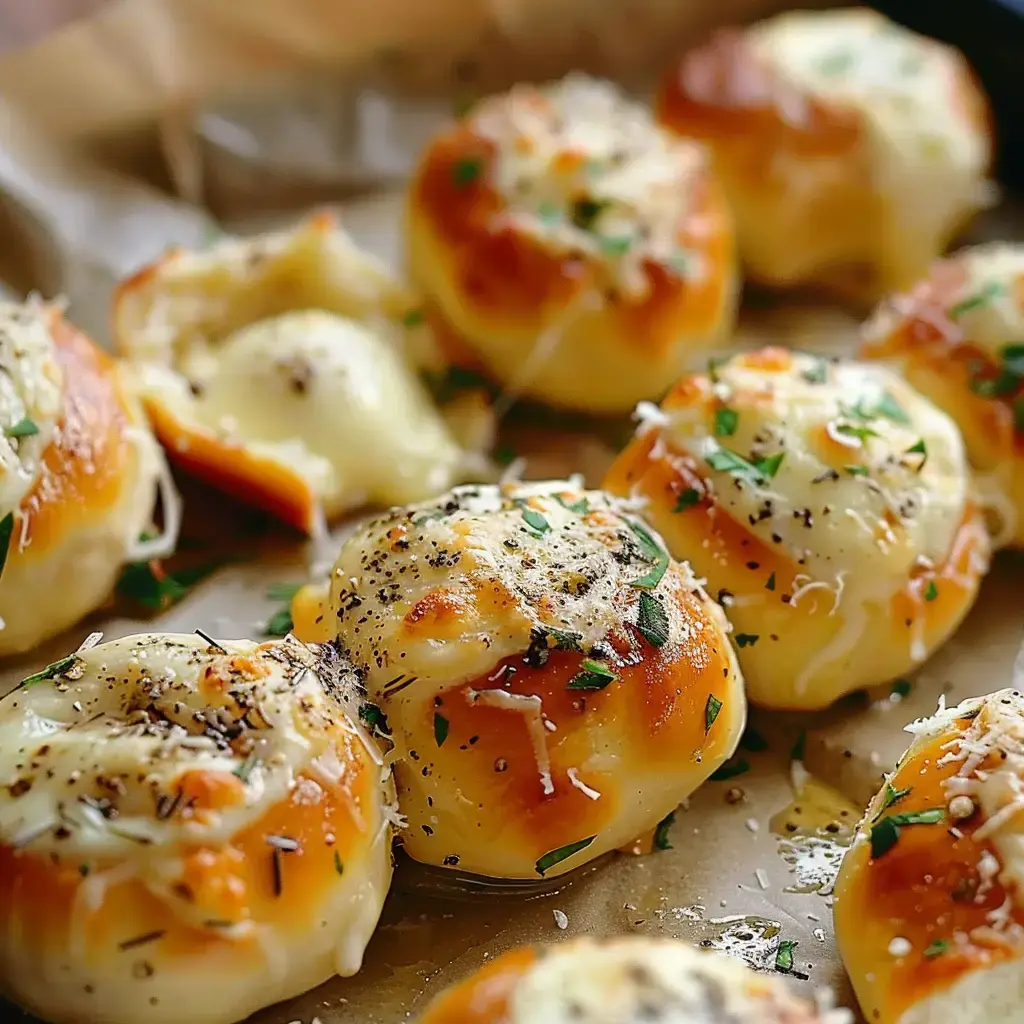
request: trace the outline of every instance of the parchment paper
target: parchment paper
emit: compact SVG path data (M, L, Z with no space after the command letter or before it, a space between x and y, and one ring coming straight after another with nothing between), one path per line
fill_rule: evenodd
M1021 558L1000 556L973 613L956 637L919 674L907 696L888 692L850 698L825 714L806 716L753 713L751 732L733 764L749 763L749 770L728 780L708 782L681 811L670 834L673 849L644 856L614 855L583 871L555 892L468 891L448 874L441 878L400 859L392 893L361 973L256 1016L260 1024L319 1020L325 1024L398 1024L436 991L514 944L586 934L664 933L725 948L763 969L773 970L779 940L796 940L794 983L809 989L833 985L841 1001L851 998L834 951L828 891L841 845L864 802L907 743L902 724L932 711L941 692L951 701L1006 685L1021 633ZM71 316L104 341L111 283L173 242L200 247L210 236L211 218L138 182L91 165L67 147L41 138L40 122L68 137L165 109L166 93L142 87L132 103L118 86L118 103L98 95L84 103L82 125L57 107L40 58L25 55L23 64L0 63L0 90L27 102L31 113L1 105L0 222L3 240L0 275L16 290L68 295ZM269 583L301 580L315 564L331 560L344 525L321 550L287 536L259 517L183 479L186 513L183 557L191 561L234 559L167 613L150 619L127 607L115 606L23 660L0 668L0 693L26 674L72 649L94 628L111 638L144 629L205 630L218 638L257 636L275 606L263 596ZM852 344L857 319L848 312L807 302L757 303L745 312L736 344L790 343L809 350L844 351ZM384 194L344 203L343 221L361 244L396 264L400 253L396 194ZM508 428L529 458L527 475L548 476L578 470L584 427L556 436L512 422ZM238 44L254 38L227 27L233 5L171 3L145 5L113 4L115 24L154 27L151 19L190 9L197 23L208 16ZM67 90L93 75L65 58L88 61L96 52L95 27L75 26L52 43L46 65ZM239 165L278 197L304 198L281 187L272 145L259 148ZM261 193L256 187L228 226L246 232L281 222L281 215L255 217ZM195 153L214 161L240 158L200 144L190 115L181 173L195 175ZM794 790L791 751L800 745L807 768L838 791ZM978 229L982 237L1019 235L1017 215L1005 205ZM217 83L228 81L237 65L200 46L193 57ZM376 21L362 25L358 49L377 45L380 26L396 21L381 13L393 0L379 0ZM591 438L585 461L593 484L613 451ZM296 28L281 44L298 48L303 18L310 25L312 4L292 4ZM484 21L499 5L467 4ZM257 19L253 32L265 41L270 25ZM556 925L556 908L569 919L564 931ZM4 1019L24 1019L1 1005ZM197 95L210 84L198 74ZM456 0L430 10L453 11Z

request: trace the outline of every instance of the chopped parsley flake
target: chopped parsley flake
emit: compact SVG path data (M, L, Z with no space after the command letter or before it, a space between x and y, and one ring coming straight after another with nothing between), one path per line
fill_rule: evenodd
M868 476L870 471L868 466L862 465L848 465L844 467L844 471L848 474L854 476Z
M806 731L801 731L790 752L790 761L803 761L805 756L806 746Z
M928 459L928 454L926 444L923 438L906 450L905 454L910 455L921 455L921 460L915 470L919 473L922 471Z
M253 771L260 762L260 760L255 750L249 753L241 764L232 773L244 783L248 783L250 777Z
M776 575L774 570L770 575L765 585L765 589L771 591L775 591L776 587Z
M0 521L0 575L1 577L8 557L14 527L14 512L10 511Z
M655 829L653 840L653 849L660 851L664 851L674 849L669 838L669 831L675 820L675 813L673 810L663 819L658 824Z
M711 468L717 471L730 473L735 479L741 479L756 485L761 484L775 476L784 458L784 452L750 462L735 452L725 447L719 447L705 455L705 460Z
M1024 378L1024 343L1015 343L1004 346L1000 353L1005 371L1017 378Z
M35 435L39 433L39 428L35 422L28 417L25 417L4 430L5 436L9 438L21 438Z
M581 650L582 634L571 631L565 631L546 626L546 632L555 642L556 650L577 651Z
M735 635L735 640L737 647L742 648L752 646L757 643L759 639L759 635L753 634L740 633Z
M923 953L924 959L933 959L945 953L949 949L950 943L946 940L938 939L931 942L926 948Z
M481 175L482 165L481 160L474 158L461 159L452 167L452 178L457 187L464 188L473 183Z
M407 312L402 319L403 325L410 328L421 325L424 321L424 315L422 310L418 309L414 309Z
M938 589L934 580L930 580L924 592L924 599L929 602L934 601L938 596Z
M793 971L794 957L793 955L795 948L799 943L795 940L781 940L776 953L775 966L776 970L785 973Z
M976 293L960 301L950 308L949 315L954 320L975 309L983 306L1004 292L1005 288L1004 283L997 281L990 281L979 289Z
M282 606L269 618L264 629L264 635L272 637L282 637L291 632L294 627L291 611L291 601L301 588L301 584L276 584L268 588L267 595L268 599L284 602Z
M620 677L606 665L600 662L589 659L584 659L581 663L581 671L566 684L568 690L601 690Z
M621 256L626 254L632 246L632 241L631 237L621 236L619 237L607 237L601 238L601 246L608 255L615 256Z
M390 734L385 714L380 707L370 701L365 701L359 706L358 715L360 719L370 730L372 734L378 733L385 736Z
M651 570L638 579L631 581L631 586L644 589L653 589L657 587L668 568L670 559L668 554L661 545L647 529L636 521L630 521L630 525L645 558L654 563Z
M874 415L884 417L896 423L908 425L911 421L905 410L901 407L895 397L889 391L885 391L874 409Z
M801 371L801 377L805 382L813 384L821 384L826 382L828 377L828 361L822 358L815 358L813 365Z
M661 647L667 642L669 635L669 622L667 614L661 602L647 591L643 589L640 594L638 611L637 628L653 647Z
M741 757L736 759L730 759L709 776L710 780L717 781L725 781L739 776L744 774L750 770L750 762L746 759Z
M547 519L540 513L535 510L524 505L521 508L523 518L528 525L540 534L544 534L550 529L550 525Z
M575 226L585 231L591 230L597 217L609 204L605 201L600 201L589 198L582 198L575 201L572 205L570 219Z
M678 513L687 510L700 502L702 495L696 488L689 487L679 493L673 512Z
M436 745L440 748L444 744L449 732L449 722L441 713L434 712L433 728Z
M704 713L705 735L709 733L723 706L723 702L718 699L713 695L709 694L705 707Z
M883 818L872 826L870 836L872 858L877 859L890 850L898 841L901 827L912 825L937 824L945 819L945 809L935 808L918 811L891 814Z
M535 868L537 874L544 876L547 870L590 846L594 842L596 835L588 837L566 845L551 851L542 856L536 863Z
M902 698L906 697L911 693L912 685L909 680L901 678L894 681L891 688L891 694L900 696Z
M836 427L836 432L848 436L855 437L863 444L868 438L880 436L878 432L867 426L850 423L839 423Z
M589 513L590 509L588 500L585 496L581 497L578 501L572 502L567 501L562 495L557 494L553 496L565 509L579 515L585 515Z
M911 793L913 787L908 787L904 789L896 789L887 781L885 789L885 795L882 809L884 810L903 799Z
M334 865L337 875L344 875L344 865L339 852L335 849L334 854Z
M157 560L127 564L124 568L116 586L117 593L151 610L161 610L177 603L185 597L193 586L223 566L225 562L215 562L167 573Z
M49 664L39 671L24 678L18 685L18 689L43 681L55 680L63 676L81 660L76 654L72 654Z
M738 413L732 408L724 407L716 410L714 425L714 434L717 436L732 436L736 431L738 424Z

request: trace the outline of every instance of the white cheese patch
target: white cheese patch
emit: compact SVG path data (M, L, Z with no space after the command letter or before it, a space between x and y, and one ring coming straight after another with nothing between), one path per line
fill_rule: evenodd
M968 88L965 63L954 50L909 31L866 9L829 12L793 12L762 22L749 31L754 50L779 75L815 99L857 113L867 132L873 186L884 199L891 222L881 243L886 250L883 257L891 269L925 266L963 214L986 203L985 179L990 147L985 132L957 108L958 94Z
M690 214L695 186L705 173L706 155L698 143L674 138L657 126L650 112L607 82L575 74L548 86L518 85L507 94L482 101L468 116L471 129L494 145L496 153L491 182L507 205L499 216L504 223L540 240L558 254L584 253L597 265L603 267L626 293L644 295L649 286L643 267L644 260L657 261L683 277L698 277L704 272L700 255L681 246L680 233Z
M547 482L458 488L434 502L394 510L365 524L343 546L333 573L331 598L341 637L354 663L367 674L369 689L389 696L415 681L422 694L456 686L491 673L501 659L528 651L534 645L567 643L588 653L624 622L638 622L642 592L667 616L667 644L685 642L694 627L678 611L679 587L699 590L691 575L672 569L651 589L631 585L667 564L668 556L661 540L642 524L629 503L566 481Z
M736 413L734 434L715 436L715 413L705 402L666 408L672 422L662 430L669 445L692 456L713 485L716 505L770 548L781 549L800 569L801 592L824 583L846 610L857 608L868 598L883 602L905 587L915 570L944 563L963 519L970 488L963 443L954 422L881 365L829 361L796 353L788 369L766 370L744 355L717 366L714 389L719 407ZM751 472L759 463L770 468L764 473ZM736 456L750 468L734 465Z
M637 1024L655 1019L663 1024L706 1024L727 1020L742 1024L780 1024L784 1021L805 1024L840 1024L849 1020L848 1011L826 1011L821 1015L810 1005L790 994L783 979L753 972L741 962L724 955L701 952L684 943L664 940L629 938L600 943L587 939L564 943L542 952L518 983L510 999L509 1024Z
M56 436L62 413L64 376L50 328L48 309L37 301L22 303L0 302L0 517L16 509L35 484L41 469L43 454Z
M421 500L451 486L463 456L426 392L395 349L363 324L320 310L303 310L265 319L239 329L202 357L202 367L183 361L184 378L161 367L143 367L142 376L148 395L159 397L178 412L184 422L196 422L224 439L288 466L306 478L332 514L370 501L387 504Z

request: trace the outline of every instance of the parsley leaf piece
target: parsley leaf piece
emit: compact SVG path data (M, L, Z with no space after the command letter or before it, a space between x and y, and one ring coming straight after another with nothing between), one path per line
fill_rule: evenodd
M795 948L799 943L795 940L781 940L776 953L775 966L776 970L785 973L793 971L794 959L793 955Z
M24 678L18 685L17 690L41 681L55 680L66 674L80 660L77 654L72 654L49 664L39 671Z
M803 761L805 757L806 745L806 731L801 731L790 752L790 761Z
M565 631L550 627L545 627L545 631L555 642L555 647L557 650L570 651L581 651L582 634L571 631Z
M378 734L386 736L390 735L390 731L385 714L379 706L369 701L365 701L359 706L358 716L370 731L371 735Z
M456 187L465 188L478 179L482 169L482 161L477 158L466 158L458 161L452 168L452 177Z
M637 628L653 647L661 647L667 642L670 630L668 616L661 602L646 590L641 590L638 611Z
M522 516L526 523L540 534L544 534L550 529L550 525L548 521L542 514L531 508L524 506L521 509Z
M542 878L549 869L590 846L596 838L596 834L555 849L545 854L536 862L535 870Z
M187 595L192 587L222 567L226 562L213 562L179 570L173 574L165 572L159 562L155 561L131 563L125 566L116 586L116 590L119 595L134 601L144 607L155 611L164 609L177 603Z
M784 452L758 459L754 462L749 461L730 449L723 447L719 447L705 455L705 460L710 467L717 471L730 473L734 478L744 480L755 485L762 484L767 480L775 476L784 458Z
M938 939L931 942L928 947L924 950L923 955L926 959L933 959L945 953L949 949L950 943L946 940Z
M264 635L271 637L282 637L291 632L294 627L291 611L291 602L295 595L301 588L301 584L282 584L273 584L268 588L267 595L268 599L282 602L282 606L278 608L268 620L264 628Z
M897 790L887 781L885 789L885 795L882 810L886 809L904 798L911 793L912 787Z
M873 410L875 415L884 417L894 422L905 425L910 424L911 420L905 411L899 404L896 398L889 391L885 391Z
M868 438L880 436L878 432L867 426L850 423L839 423L835 428L837 433L857 438L863 444Z
M892 685L891 690L891 695L897 695L904 699L911 693L912 685L909 680L901 678L895 680Z
M39 433L39 428L35 422L28 417L24 417L12 425L4 429L5 436L9 438L21 438L35 435Z
M994 298L1003 293L1004 285L998 281L989 281L975 293L952 306L949 311L949 316L955 320L974 309L984 306Z
M930 580L924 592L924 600L930 602L935 600L938 596L938 589L934 580Z
M1014 377L1019 378L1024 378L1024 343L1014 343L1004 346L1001 350L1000 354L1003 364L1004 370Z
M868 466L862 465L848 465L844 467L844 471L848 474L854 476L868 476L870 471Z
M826 382L828 377L828 362L825 358L815 357L813 365L801 371L801 377L805 382L813 384L821 384Z
M680 492L677 498L676 504L672 511L676 513L682 512L690 508L699 503L702 497L701 493L695 488L689 487Z
M605 237L601 238L601 246L608 255L615 256L621 256L626 254L632 246L632 238L625 236L618 237Z
M911 455L922 455L921 460L916 470L919 474L923 469L928 459L928 454L925 440L922 438L906 450L904 454Z
M581 671L566 684L566 688L572 690L602 690L612 682L618 679L618 675L603 663L589 659L584 659L581 663Z
M901 827L912 825L937 824L945 819L945 810L940 808L917 811L891 814L876 822L870 830L871 857L876 860L890 850L898 841Z
M440 748L444 743L447 738L449 731L449 722L444 716L437 712L434 713L433 728L436 745Z
M631 581L631 586L644 589L655 589L660 582L668 568L670 559L668 554L661 545L647 529L635 520L631 520L629 524L636 538L639 546L645 558L654 563L650 571L638 579Z
M424 321L424 314L422 310L418 309L414 309L405 313L402 319L403 325L407 327L413 327L421 325Z
M735 434L738 424L739 415L736 410L727 407L723 407L716 410L714 424L714 434L717 436L731 436Z
M710 693L705 706L704 714L705 736L709 733L723 706L723 702Z
M717 781L725 781L739 776L744 774L750 770L750 763L743 757L736 759L730 759L709 776L710 780Z
M339 852L335 849L334 854L334 864L337 875L344 875L344 865Z
M14 527L14 512L10 511L0 521L0 577L2 575L9 553Z
M748 646L752 646L757 643L760 637L756 634L739 633L735 635L735 640L737 647L744 648Z
M578 501L572 502L567 501L561 494L555 494L555 499L567 510L580 515L586 515L590 512L589 502L586 496L581 497Z
M655 829L653 840L653 847L655 850L662 851L670 850L674 848L669 838L669 831L675 820L675 813L673 810L663 819L658 824Z
M776 575L774 571L770 575L765 585L765 589L769 591L775 591L776 587Z
M588 231L592 229L595 221L602 211L608 206L608 202L587 198L582 198L575 201L571 208L570 219L574 225L582 230Z

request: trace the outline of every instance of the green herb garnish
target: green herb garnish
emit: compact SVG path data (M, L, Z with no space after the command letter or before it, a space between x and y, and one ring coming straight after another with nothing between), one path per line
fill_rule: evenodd
M921 455L922 457L916 471L919 473L923 470L928 458L928 454L926 444L923 438L906 450L905 454L912 455Z
M459 188L465 188L477 180L482 170L482 162L476 158L466 158L458 161L452 168L452 175L453 181Z
M590 509L588 500L585 496L574 502L567 502L562 495L557 494L553 496L565 509L579 515L585 515L589 513Z
M449 732L449 722L441 713L434 712L433 728L436 745L440 748L444 744Z
M630 520L629 524L636 538L641 551L646 559L654 563L650 571L638 579L631 581L631 586L646 589L655 589L660 582L668 568L670 559L668 554L648 530L638 522Z
M704 713L705 727L705 736L709 733L723 706L723 702L710 693L706 702Z
M677 498L676 504L673 509L674 513L682 512L692 507L700 502L702 495L697 489L690 487L681 491Z
M18 685L17 690L38 682L55 680L64 675L81 660L75 653L49 664L39 671L24 678Z
M798 943L796 940L781 940L776 953L775 966L776 970L785 973L793 971L794 963L794 950Z
M589 659L584 659L581 663L581 671L566 684L568 690L602 690L612 682L618 679L618 675L603 663Z
M548 521L542 514L524 504L521 508L522 517L529 526L540 534L544 534L550 529L550 525Z
M584 198L575 201L571 208L570 218L573 224L582 230L588 231L592 229L594 222L599 215L609 204L605 201L600 201L589 198Z
M765 589L769 591L775 591L776 587L776 575L774 571L770 575L765 585Z
M946 940L938 939L931 942L928 947L924 950L923 956L927 959L933 959L945 953L949 949L950 943Z
M884 417L894 422L906 425L912 421L893 395L886 390L874 408L874 415Z
M370 701L365 701L359 706L358 715L370 730L371 734L378 733L386 736L390 734L385 714L380 707Z
M590 846L597 836L593 835L548 852L536 862L535 869L539 875L544 876L547 870Z
M414 309L407 312L402 319L403 325L410 328L421 325L424 321L424 314L422 310L418 309Z
M621 256L626 254L631 247L633 241L631 237L623 236L618 237L602 237L600 241L602 247L607 254L614 256Z
M901 678L894 681L891 688L891 695L898 695L902 698L906 697L910 694L912 687L910 681Z
M9 438L21 438L35 435L39 433L39 428L33 420L27 417L23 418L4 430L5 436Z
M938 596L938 589L934 580L930 580L924 592L924 600L930 602L935 600Z
M344 875L344 865L339 852L335 849L334 854L334 865L337 875Z
M736 431L738 424L738 413L732 408L724 407L716 410L714 425L714 434L717 436L732 436Z
M669 831L675 820L675 813L673 810L663 819L658 824L655 829L653 840L653 849L662 851L674 849L669 839Z
M250 777L252 772L260 761L255 749L249 753L241 764L232 773L244 783L248 783Z
M953 319L957 319L972 310L983 306L1004 291L1004 285L997 281L991 281L980 288L977 292L952 306L949 311L949 316Z
M784 458L784 452L750 462L729 448L719 447L705 456L705 460L713 470L730 473L734 477L758 485L775 476Z
M891 814L883 818L872 826L870 836L872 858L877 859L890 850L898 841L901 827L913 825L937 824L945 819L945 810L940 808L917 811Z
M8 556L14 528L14 512L10 511L0 521L0 577L2 575Z
M661 647L667 642L669 635L669 622L667 614L661 602L647 591L641 590L638 609L637 628L653 647Z
M757 643L759 639L759 635L753 634L740 633L735 635L735 640L737 647L744 648L748 646L752 646Z
M282 606L268 619L264 629L264 635L272 637L282 637L291 632L294 627L291 611L291 601L301 588L301 584L274 584L267 590L267 599L283 602Z
M911 793L913 787L908 787L904 789L896 789L887 781L885 789L885 795L882 810L885 810L904 798Z
M848 465L844 467L844 471L850 475L855 476L868 476L870 471L868 466L862 465Z
M222 567L227 562L215 562L180 570L174 573L166 573L156 560L152 561L131 563L124 568L116 586L118 594L154 611L164 609L177 603L185 597L193 586Z
M828 372L828 361L822 358L816 357L813 365L801 371L801 377L805 382L813 384L821 384L827 382Z

